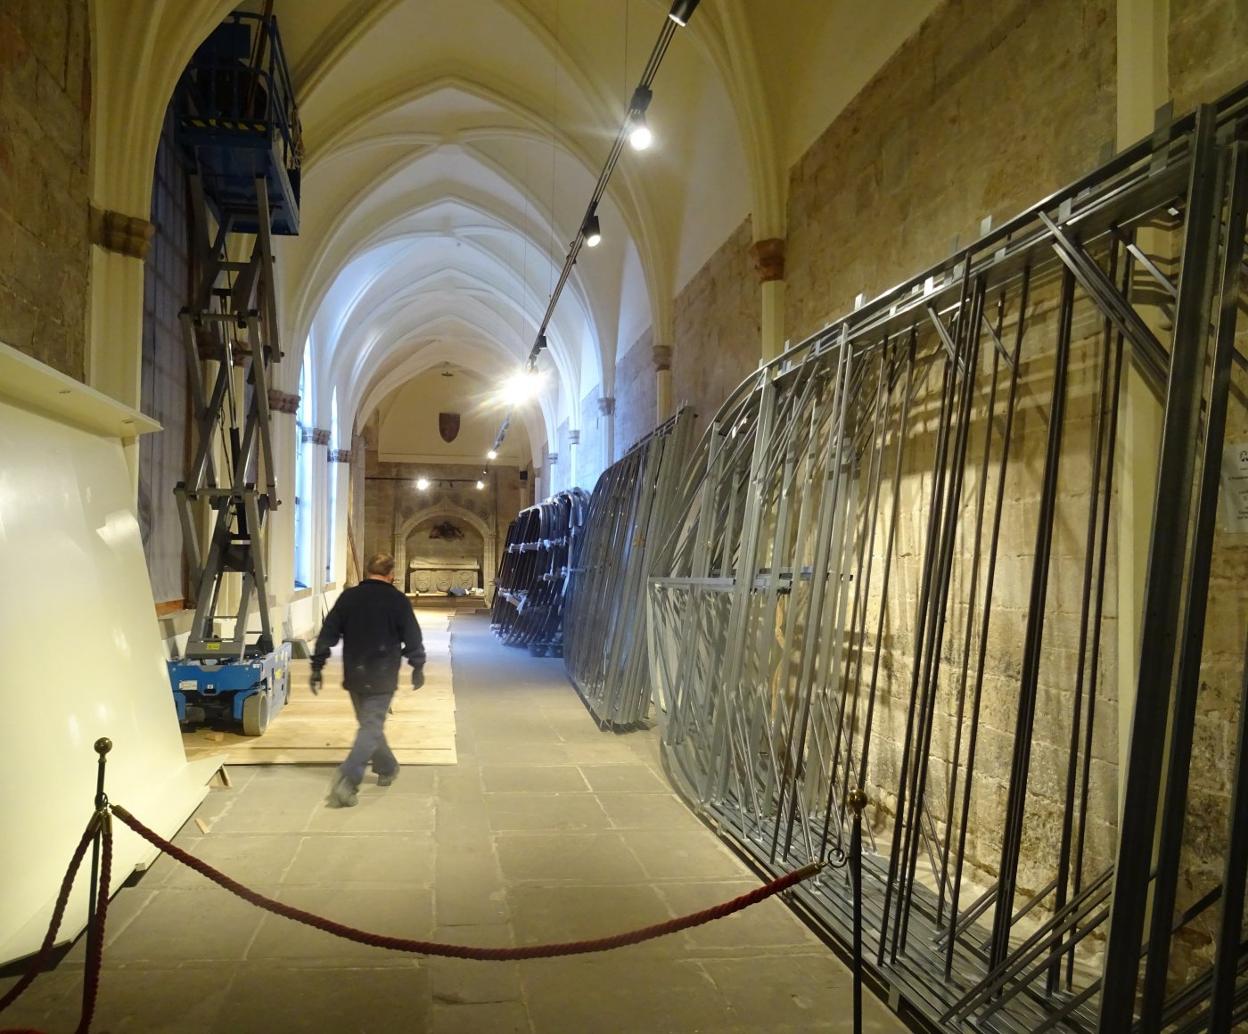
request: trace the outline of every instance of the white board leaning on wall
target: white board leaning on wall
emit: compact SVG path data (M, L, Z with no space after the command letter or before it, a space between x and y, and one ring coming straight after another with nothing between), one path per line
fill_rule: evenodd
M126 459L139 434L160 430L154 421L4 345L0 345L0 788L0 964L33 953L42 940L66 866L91 813L96 763L93 742L104 735L115 743L108 765L107 793L162 835L172 836L204 798L215 761L187 764L170 692L134 504L134 481ZM156 852L119 823L114 823L114 890L136 869L150 864ZM85 926L90 864L80 872L59 939L73 939Z

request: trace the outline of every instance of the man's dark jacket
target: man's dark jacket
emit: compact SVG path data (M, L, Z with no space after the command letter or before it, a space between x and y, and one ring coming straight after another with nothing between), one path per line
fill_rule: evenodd
M426 658L421 632L410 603L404 594L387 581L367 579L341 593L330 611L317 638L312 664L313 671L320 671L335 644L343 638L344 687L355 694L391 694L396 691L401 659L404 655L415 669L422 668Z

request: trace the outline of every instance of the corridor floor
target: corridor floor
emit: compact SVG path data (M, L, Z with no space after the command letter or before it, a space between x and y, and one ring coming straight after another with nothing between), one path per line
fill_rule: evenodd
M454 621L452 646L458 725L458 766L409 768L385 791L367 781L356 809L330 810L322 804L332 769L320 766L232 767L232 788L213 790L192 820L178 837L179 844L250 886L302 908L379 932L490 946L587 938L645 925L732 898L758 881L675 797L660 770L654 733L600 733L565 679L560 660L537 659L495 643L484 616L460 616ZM95 1032L126 1032L323 1032L472 1034L610 1034L614 1032L802 1032L850 1030L850 973L782 904L771 900L711 925L602 955L506 964L420 958L359 946L258 911L164 858L113 899ZM29 1025L57 1034L75 1027L84 946L79 943L0 1020L0 1029ZM866 1031L904 1029L878 1002L866 996Z

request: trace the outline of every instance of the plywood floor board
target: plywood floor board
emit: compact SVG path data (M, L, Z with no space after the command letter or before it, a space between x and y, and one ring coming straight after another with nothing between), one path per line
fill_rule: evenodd
M341 687L342 669L339 649L324 668L324 688L318 697L309 692L310 664L307 660L291 662L291 698L261 737L247 737L238 732L201 727L182 735L188 760L215 757L228 764L325 764L342 762L354 739L357 725L349 698ZM405 665L386 726L386 738L401 765L452 765L457 763L455 709L450 659L449 611L422 610L420 617L428 658L425 669L425 684L419 691L411 691Z

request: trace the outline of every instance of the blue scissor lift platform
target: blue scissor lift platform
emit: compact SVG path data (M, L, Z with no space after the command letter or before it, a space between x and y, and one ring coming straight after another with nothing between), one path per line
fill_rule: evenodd
M301 146L298 114L274 17L236 11L198 48L175 91L176 144L188 173L193 203L193 267L199 276L190 303L180 314L187 357L196 436L186 478L175 487L187 561L197 603L183 657L169 661L169 673L179 722L237 722L248 736L261 734L289 697L290 642L274 644L268 605L265 522L269 512L279 506L269 425L269 390L275 365L282 357L277 334L272 235L298 233ZM245 246L238 234L252 235L250 259L237 258ZM253 611L259 618L260 630L248 630ZM201 529L210 528L201 550Z

